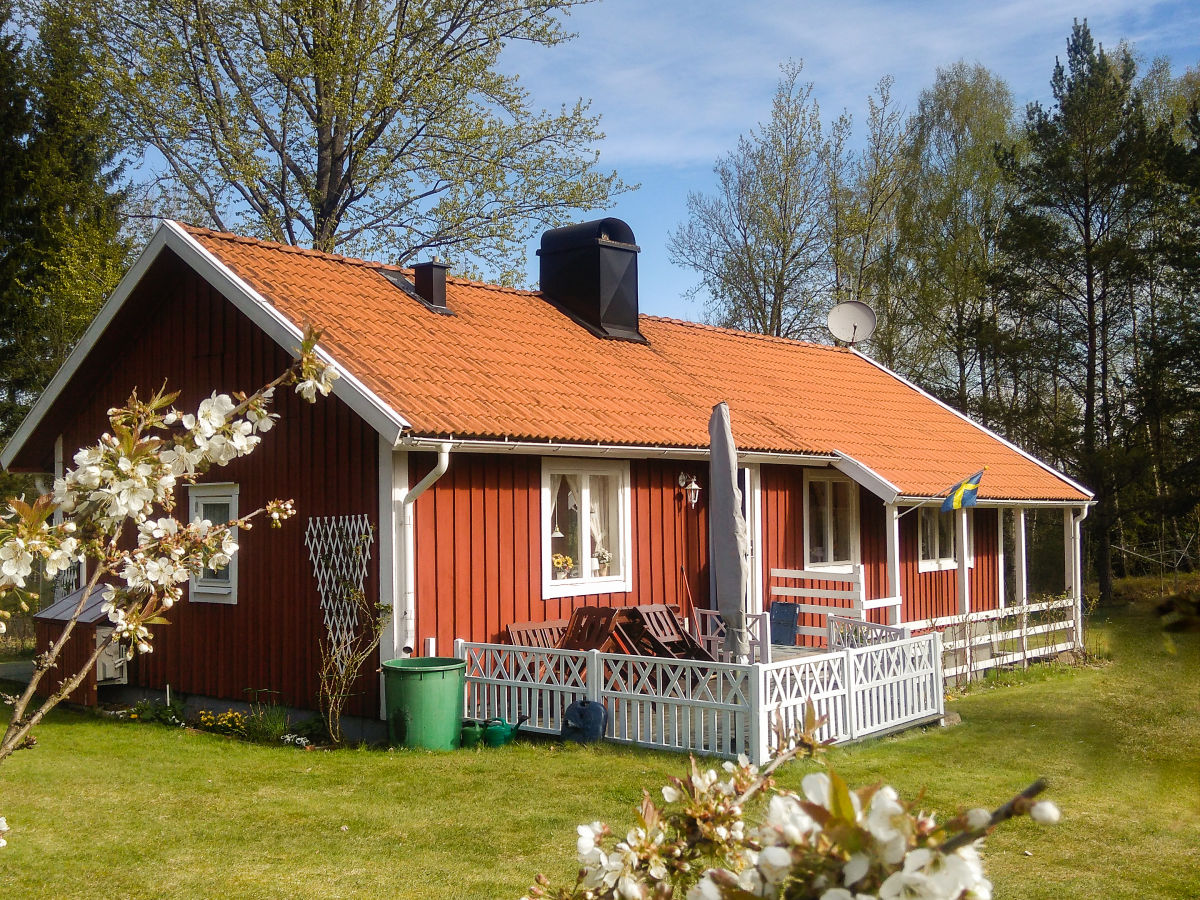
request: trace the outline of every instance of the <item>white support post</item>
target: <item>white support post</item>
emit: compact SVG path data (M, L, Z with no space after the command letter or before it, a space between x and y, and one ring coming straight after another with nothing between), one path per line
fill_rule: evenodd
M1007 606L1004 546L1005 542L1004 537L1005 511L1004 507L997 507L997 573L998 607L1002 609Z
M1082 625L1083 574L1082 567L1082 541L1081 528L1083 515L1086 511L1086 507L1080 511L1080 515L1076 517L1073 510L1068 510L1067 515L1071 537L1072 575L1071 593L1074 605L1074 637L1076 650L1083 646Z
M896 503L886 503L885 509L886 553L887 557L886 564L888 587L888 596L897 598L901 597L900 573L899 511ZM888 623L896 627L900 622L902 603L888 609Z
M454 640L453 649L453 654L455 658L465 660L466 656L465 643L464 639L459 638Z
M942 633L936 630L932 632L934 639L933 651L934 655L934 689L937 695L937 710L942 719L944 725L945 711L945 681L943 657L943 642Z
M763 707L763 684L765 673L762 664L750 666L748 699L750 710L749 733L749 747L752 765L761 766L769 761L770 750L767 737L770 729L766 711Z
M958 611L960 615L966 615L970 610L970 581L967 550L967 508L955 510L956 524L956 549L958 600Z
M842 652L845 675L845 691L844 695L846 707L845 712L845 719L849 740L855 740L858 732L856 692L853 665L853 652L850 648Z
M1014 564L1014 572L1016 579L1014 600L1017 605L1024 606L1028 604L1028 585L1025 508L1018 507L1014 511L1015 515L1014 530L1015 541L1014 546L1015 557Z
M599 650L593 649L587 652L588 661L586 672L586 683L587 699L594 702L602 702L603 682L603 664L600 658Z

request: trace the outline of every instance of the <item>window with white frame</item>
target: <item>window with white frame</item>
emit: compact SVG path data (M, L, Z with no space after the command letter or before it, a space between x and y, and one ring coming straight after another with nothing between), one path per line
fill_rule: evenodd
M834 568L849 572L849 567L859 562L858 488L855 483L844 477L831 473L806 471L804 478L804 543L806 568Z
M542 472L542 554L543 596L548 598L593 593L625 592L632 589L630 522L629 468L627 463L596 462L581 460L544 460Z
M919 571L933 571L957 568L957 511L942 513L939 507L929 506L918 509L919 549ZM974 566L973 546L973 511L968 510L966 526L966 546L968 565Z
M215 525L220 525L238 517L238 485L230 483L198 484L189 487L190 516L192 521L200 519L207 520ZM190 580L190 599L194 602L204 602L233 604L237 602L237 577L238 557L235 553L228 565L218 570L206 568Z

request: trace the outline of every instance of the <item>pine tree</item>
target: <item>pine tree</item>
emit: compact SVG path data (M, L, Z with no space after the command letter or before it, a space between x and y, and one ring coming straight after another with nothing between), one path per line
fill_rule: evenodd
M6 155L3 207L10 222L4 229L6 242L0 288L3 292L3 359L0 370L4 404L0 411L0 438L10 435L33 400L60 366L118 280L127 260L128 244L120 237L122 193L116 189L121 170L114 162L118 149L111 120L105 115L100 83L88 66L80 24L65 5L52 2L40 5L36 43L16 50L16 63L26 86L26 114L11 137L11 155Z

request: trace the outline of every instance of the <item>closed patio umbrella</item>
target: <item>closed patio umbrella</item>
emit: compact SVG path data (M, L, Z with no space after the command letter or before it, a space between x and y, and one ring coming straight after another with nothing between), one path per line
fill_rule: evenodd
M749 642L746 627L745 598L749 572L749 543L746 523L742 513L742 499L737 483L737 459L727 404L722 402L714 406L709 425L710 441L710 478L709 497L711 554L717 607L725 624L725 650L739 658L749 655Z

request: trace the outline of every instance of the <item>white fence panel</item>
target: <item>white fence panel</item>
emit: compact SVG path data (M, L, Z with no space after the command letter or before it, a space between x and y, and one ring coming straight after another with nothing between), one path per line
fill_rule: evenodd
M498 717L510 722L527 715L526 731L560 734L565 707L579 698L604 702L609 712L608 739L647 747L729 757L744 753L759 764L777 754L801 725L810 701L818 717L828 717L817 733L820 740L841 741L860 738L943 715L940 635L934 633L880 645L815 654L775 662L742 665L456 641L455 654L466 661L465 715L479 719Z
M872 646L906 638L910 635L905 628L878 624L862 620L829 615L827 619L827 646L832 650L845 649Z
M751 731L754 709L751 687L754 672L752 666L608 654L599 654L605 668L600 696L609 709L609 738L616 741L650 747L729 757L751 752Z
M1070 596L1050 601L906 623L913 629L943 628L944 675L947 682L969 680L991 668L1012 665L1022 665L1079 647L1076 639L1079 608ZM1043 640L1037 640L1044 635L1054 636Z
M799 657L760 666L760 745L758 758L767 759L775 755L786 743L787 737L803 725L807 703L811 701L818 718L829 717L817 734L821 740L843 741L853 737L848 700L847 658L844 651Z
M529 721L522 726L523 730L543 733L560 734L563 710L576 699L588 699L589 660L596 668L595 654L553 649L524 647L502 644L458 643L459 657L466 660L466 691L465 716L482 720L496 716L513 723L522 715L529 715Z
M940 718L945 712L939 635L935 633L917 638L908 638L890 643L847 650L851 687L851 718L853 735L858 737L890 731L908 724Z

